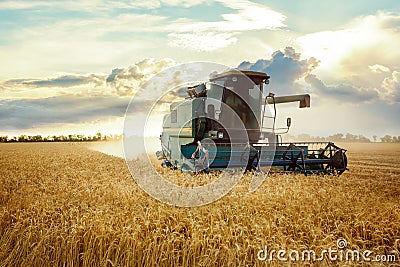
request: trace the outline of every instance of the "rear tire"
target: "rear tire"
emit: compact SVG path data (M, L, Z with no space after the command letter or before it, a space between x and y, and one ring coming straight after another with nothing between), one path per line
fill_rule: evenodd
M344 150L341 149L335 152L335 153L332 157L332 161L331 165L338 175L342 174L346 169L347 167L347 157Z

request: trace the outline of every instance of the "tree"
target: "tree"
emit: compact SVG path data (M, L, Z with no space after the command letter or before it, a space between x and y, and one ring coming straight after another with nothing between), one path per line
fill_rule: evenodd
M36 136L32 136L31 135L30 140L34 142L39 142L43 140L43 139L41 135L37 135Z
M297 138L298 140L307 141L311 141L312 139L312 137L308 134L299 134Z
M344 135L340 133L336 134L335 134L327 138L330 140L336 142L340 142L344 141Z
M388 135L385 135L385 136L381 138L381 141L385 143L390 143L394 140L392 140L392 136Z
M370 142L372 141L368 138L362 135L358 135L358 142Z
M26 142L28 140L26 135L20 135L18 138L18 142Z
M357 136L349 133L347 133L345 139L346 142L356 142L358 141L357 138L358 140Z
M374 134L373 137L374 142L376 142L377 138L376 134L375 136Z
M102 134L100 132L96 133L96 137L95 135L96 140L99 140L99 142L102 138Z

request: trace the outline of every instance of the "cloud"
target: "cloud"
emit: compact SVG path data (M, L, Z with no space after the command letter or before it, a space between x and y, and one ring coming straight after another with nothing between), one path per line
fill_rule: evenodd
M111 84L114 83L117 77L117 75L122 74L124 70L125 69L120 68L116 68L112 70L111 75L110 73L106 79L106 82Z
M296 43L300 45L302 54L308 56L313 56L319 59L321 63L316 72L322 79L312 75L307 76L306 80L319 94L327 96L336 96L344 101L351 101L360 102L371 101L375 102L379 99L388 104L394 104L399 103L399 71L400 51L398 47L400 40L400 13L379 12L373 15L364 16L354 19L349 23L344 25L342 29L312 33L296 39ZM329 80L329 87L321 80Z
M234 1L226 0L220 0L221 3L227 7L238 11L237 13L231 14L224 14L221 16L225 19L225 23L221 23L220 27L224 30L238 31L269 29L276 29L280 28L285 27L284 21L286 20L286 16L279 12L272 10L270 7L260 4L245 0Z
M172 46L184 48L189 48L200 51L211 51L231 45L237 41L236 35L242 32L257 30L276 30L285 27L284 21L286 20L286 16L264 5L245 0L233 1L223 0L219 0L219 2L226 7L236 11L236 13L226 13L221 15L222 20L216 21L199 21L183 18L174 21L168 28L170 32L168 36L173 39L168 43Z
M61 124L68 125L86 125L109 119L118 120L124 117L126 109L132 97L140 86L158 72L176 63L170 59L157 60L151 59L144 59L126 68L114 68L109 75L99 75L91 74L83 75L71 74L43 79L17 79L9 80L1 84L7 88L21 88L25 93L23 98L0 99L0 123L2 131L42 129L48 129L52 126ZM134 104L130 109L131 112L139 114L153 105L153 101L144 98L137 95ZM58 90L55 96L48 97L54 90L50 92L48 88L68 88L68 91ZM42 94L33 99L32 91L37 91ZM90 89L103 84L96 92ZM159 94L155 89L151 94ZM160 101L157 105L163 105L164 101ZM82 90L79 88L87 88Z
M92 12L96 10L114 9L118 8L133 9L147 9L156 8L160 6L160 1L155 0L143 1L108 1L90 0L72 1L68 1L63 0L55 2L45 1L23 1L19 0L17 1L4 1L0 2L0 10L15 10L39 8L50 7L68 10L76 10L83 11Z
M154 9L160 7L161 4L160 1L156 0L150 0L146 1L140 0L137 0L133 1L107 1L109 2L105 5L109 4L112 8L131 9Z
M299 45L303 55L308 57L312 56L318 58L321 62L321 68L330 73L334 72L336 76L352 74L364 69L366 75L368 71L367 66L373 66L377 64L389 67L396 66L400 58L400 51L397 46L400 42L400 13L379 12L373 15L363 16L355 19L341 28L341 29L311 33L300 37L295 40L295 43Z
M112 1L98 0L70 1L0 1L0 10L9 10L14 9L12 19L16 19L20 16L27 16L26 24L13 23L14 27L6 27L0 43L6 42L0 51L3 65L2 73L3 77L14 78L16 68L23 77L47 75L57 69L61 70L67 66L80 73L101 71L117 64L128 64L134 60L139 60L144 57L164 58L166 54L179 53L180 60L193 60L191 53L180 53L184 49L199 51L221 51L225 62L234 63L229 51L222 50L229 46L233 49L245 32L261 30L278 30L285 27L286 16L264 5L248 1L229 1L221 0L216 3L208 0L188 0ZM213 8L217 14L210 20L197 18L205 16L193 15L196 11L166 13L162 6L182 8L205 5L198 8L199 12ZM205 58L212 60L210 52ZM261 42L255 46L262 46ZM245 57L246 52L241 56Z
M27 16L27 25L12 22L13 27L2 27L2 38L0 35L0 57L2 61L2 77L14 78L17 69L19 75L26 77L47 75L57 70L73 71L78 73L93 72L100 72L117 64L128 64L135 60L141 60L145 55L163 58L162 52L154 53L155 49L159 49L161 44L166 47L166 31L165 26L171 22L167 17L149 14L131 14L117 10L111 14L99 12L98 14L85 14L84 9L75 16L68 15L65 7L61 5L60 9L54 8L58 12L53 12L51 8L23 11L18 11L12 19L18 19L18 16ZM65 15L55 15L60 13Z
M373 89L367 88L358 88L354 86L350 85L346 85L342 84L333 86L327 86L319 79L314 74L310 74L305 77L305 81L310 84L317 94L323 97L328 97L332 99L336 99L337 101L344 102L357 103L380 99L377 91Z
M125 111L130 99L129 97L105 96L100 95L92 96L63 95L65 96L50 97L48 98L34 99L0 100L0 124L3 131L17 129L27 129L41 127L57 123L83 123L98 120L107 117L120 117L124 116ZM139 104L133 109L140 112L141 108ZM148 104L143 102L143 105Z
M212 3L212 1L210 0L161 0L162 3L167 5L174 6L182 6L186 8L192 7L198 5L205 3ZM145 1L147 0L143 0Z
M168 36L173 39L169 43L169 45L182 48L188 48L193 49L199 51L211 51L228 46L236 42L237 40L233 33L222 33L209 32L205 33L170 33Z
M0 10L11 10L26 9L43 7L47 6L51 6L51 3L44 1L4 1L0 2Z
M284 21L286 20L286 16L278 12L273 10L267 6L249 1L245 0L233 1L223 0L217 1L226 7L236 11L236 13L226 13L221 15L222 20L216 21L196 21L189 19L178 19L169 29L176 32L194 32L192 33L201 32L236 32L256 30L276 30L285 27Z
M168 59L156 60L147 58L140 61L126 68L119 68L113 69L110 75L106 79L108 85L115 89L118 95L132 95L151 77L161 71L175 64L175 63L172 59Z
M283 52L279 51L274 52L271 59L260 59L253 63L245 61L238 65L238 69L243 70L248 70L264 72L271 76L269 87L277 91L278 94L289 94L298 93L305 90L300 85L295 83L312 72L318 65L319 61L314 58L304 59L300 59L300 53L296 53L295 49L291 47L286 47Z
M387 67L383 66L379 64L375 64L373 65L368 66L368 67L372 72L377 73L381 73L388 72L391 70Z
M182 6L186 8L192 7L203 3L212 2L208 0L140 0L131 1L125 0L87 0L75 1L61 0L56 2L44 1L37 1L33 0L25 1L20 0L16 1L6 1L8 0L0 2L0 10L16 10L37 8L50 7L60 8L68 10L75 10L91 12L98 10L103 11L113 9L153 9L158 8L162 5L173 6Z
M292 47L287 47L282 51L277 51L273 53L271 59L259 59L254 64L246 61L239 64L238 69L264 72L271 76L269 88L273 89L278 94L291 94L302 93L306 90L307 84L311 86L312 92L321 97L325 97L330 99L348 103L358 103L373 102L381 99L390 100L389 103L394 103L399 96L399 83L400 79L399 72L394 72L391 76L386 78L382 84L381 89L374 86L360 86L355 83L343 82L337 80L333 81L332 85L327 85L316 75L311 73L319 66L319 61L313 57L306 59L301 59L301 54L296 52ZM382 74L388 72L389 68L379 65L368 66L370 71ZM302 84L303 79L306 84Z
M382 93L382 98L390 102L391 103L400 103L400 72L398 71L393 71L390 77L385 78L382 83L382 88L381 95Z
M66 75L44 79L14 79L3 82L3 85L7 87L21 86L26 87L33 87L37 88L42 87L62 87L60 88L72 87L82 85L87 85L92 84L98 86L102 85L104 82L104 76L100 75L93 74L81 75L70 74Z

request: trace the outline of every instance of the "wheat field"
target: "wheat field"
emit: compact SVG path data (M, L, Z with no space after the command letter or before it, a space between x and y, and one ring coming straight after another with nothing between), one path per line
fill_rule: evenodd
M348 148L349 170L339 177L327 176L306 176L298 174L270 174L256 192L248 193L250 175L245 175L231 192L220 200L205 206L190 208L173 207L155 200L142 191L131 176L123 159L88 149L88 145L81 143L19 143L15 144L0 144L0 266L232 266L301 265L356 265L361 263L351 262L334 262L330 260L297 262L261 261L257 258L257 253L266 246L276 250L311 249L318 251L336 246L338 238L345 238L350 249L371 250L375 254L394 254L397 260L391 266L400 265L400 146L393 144L340 144ZM190 186L192 181L209 181L213 174L189 177L180 171L160 170L168 173L172 181ZM362 263L380 266L387 263Z

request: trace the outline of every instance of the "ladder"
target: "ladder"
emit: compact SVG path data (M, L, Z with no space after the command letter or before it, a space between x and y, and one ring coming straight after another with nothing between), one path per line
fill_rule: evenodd
M264 133L267 132L271 133L271 134L275 135L276 116L277 114L275 100L274 94L272 93L270 93L265 97L264 102L262 115L261 130L261 134L260 139L263 140L265 139ZM267 112L266 114L266 110L268 103L268 98L272 98L273 106L273 112L270 116ZM266 124L266 120L269 120L267 119L272 119L273 121L272 127L267 127Z

